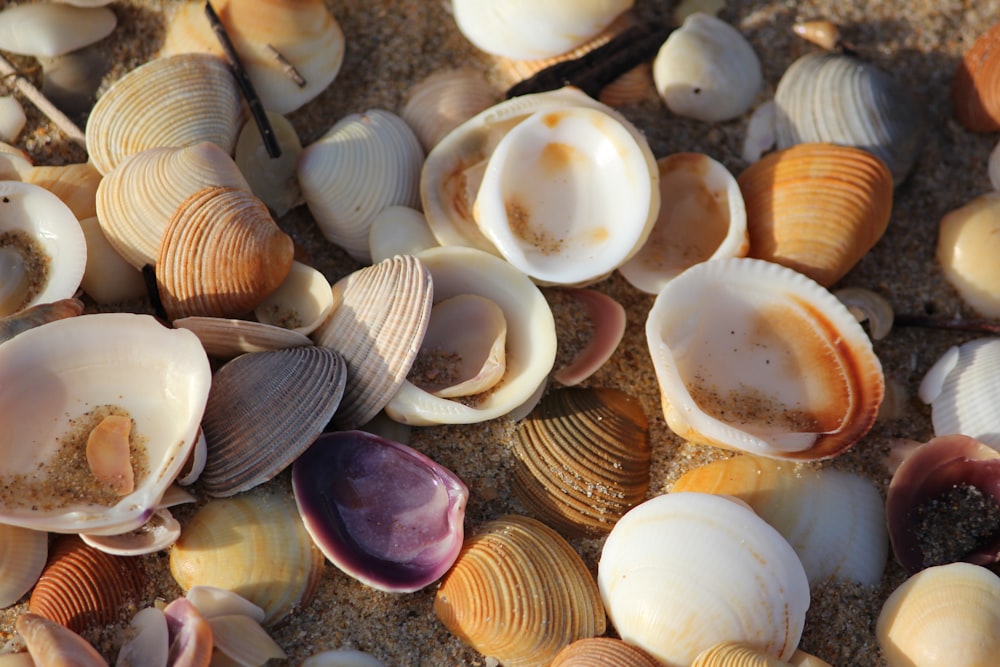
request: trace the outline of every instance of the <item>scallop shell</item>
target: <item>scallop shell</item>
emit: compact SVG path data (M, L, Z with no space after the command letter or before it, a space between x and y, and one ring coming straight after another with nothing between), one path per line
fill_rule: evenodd
M919 387L919 396L923 402L931 405L931 417L935 435L962 434L972 437L995 449L1000 450L1000 418L995 408L1000 392L998 369L1000 369L1000 337L979 338L948 349L926 373Z
M723 641L740 641L785 661L793 654L801 635L809 602L808 581L797 555L779 533L740 501L703 493L669 493L640 503L617 522L605 542L598 567L598 583L608 616L623 641L640 647L670 667L687 667L700 652Z
M170 571L179 585L186 590L198 585L209 585L233 591L265 610L264 625L274 624L299 607L307 605L314 594L322 573L323 555L313 544L299 517L293 499L263 485L248 492L230 498L214 499L202 506L185 525L181 536L170 552Z
M660 663L646 652L619 639L604 637L594 637L576 640L561 650L555 657L549 667L604 667L608 665L615 665L619 667L659 667Z
M563 388L550 392L518 427L514 444L515 464L512 490L532 513L567 537L602 535L610 531L615 522L631 508L644 500L649 485L650 451L648 423L638 400L617 389Z
M1000 294L996 288L1000 283L1000 263L995 261L1000 251L1000 193L991 193L978 197L967 204L943 216L940 222L936 257L946 279L955 288L962 300L983 316L993 318L1000 318Z
M272 325L244 320L193 316L174 320L173 326L191 330L199 339L208 355L218 359L227 360L245 353L270 351L312 345L312 341L304 334Z
M209 187L192 194L178 207L164 232L156 262L156 276L163 305L171 319L192 316L236 317L248 313L282 284L291 269L294 251L292 239L279 228L262 202L247 191L232 188Z
M828 458L843 452L865 435L874 423L885 390L882 369L868 337L851 313L830 293L801 274L777 264L754 259L740 258L699 263L669 283L657 298L647 318L646 332L667 423L678 436L692 441L775 458L814 460Z
M333 310L334 302L330 283L320 271L301 262L293 261L290 271L280 286L260 303L253 311L259 322L275 325L307 335L311 333L323 323Z
M27 663L20 663L28 666L41 665L55 665L70 664L76 667L106 667L107 663L94 647L77 634L60 624L31 612L19 615L15 624L16 632L22 637L30 655Z
M955 72L951 86L951 100L955 116L964 127L975 132L994 132L1000 129L1000 98L997 94L997 85L1000 80L1000 61L997 56L997 43L1000 39L1000 24L996 24L980 35L964 55Z
M255 122L245 123L236 143L234 159L241 173L245 176L252 192L266 204L278 219L302 201L302 195L297 176L297 164L303 148L294 127L288 119L274 112L269 111L266 115L282 154L276 158L270 156L260 131Z
M484 655L495 657L507 667L547 666L564 647L576 640L601 635L605 629L605 616L594 580L580 557L558 533L535 519L510 515L489 522L465 543L456 563L443 579L435 597L434 612L445 626L461 640Z
M37 531L12 525L0 524L0 606L5 608L17 603L19 599L33 587L38 580L46 563L48 554L48 534L43 531Z
M302 150L298 164L298 177L306 203L325 237L345 250L359 262L370 262L368 239L372 220L386 207L396 205L415 207L419 204L419 183L424 154L417 137L403 119L388 111L373 109L361 114L352 114L338 121L324 136Z
M482 73L468 68L443 70L430 75L410 88L400 114L416 134L424 151L429 151L447 134L457 126L499 101L499 94L488 82Z
M812 53L801 57L788 68L779 82L775 93L777 145L781 149L806 142L826 142L865 149L879 157L888 167L897 186L904 180L919 154L925 122L924 106L908 88L874 65L855 56L841 53Z
M887 228L891 213L893 192L891 175L884 162L869 152L856 148L823 143L805 143L768 154L742 172L737 178L745 202L750 243L749 256L779 263L801 272L825 286L830 286L839 280L875 245Z
M208 459L199 480L202 489L211 496L231 496L270 480L292 463L323 430L335 412L343 395L347 374L343 357L332 349L309 346L269 352L244 354L229 362L215 372L202 423L208 446Z
M876 625L876 637L888 667L908 667L912 665L923 667L983 667L994 664L1000 659L1000 579L986 568L966 563L955 563L926 569L910 577L892 593L884 603Z
M117 24L116 14L108 8L85 8L53 3L41 3L8 7L0 12L0 49L23 55L53 57L79 49L101 40L112 32Z
M228 154L232 154L238 130L242 125L242 100L234 78L226 62L219 57L205 54L184 54L157 58L133 70L114 83L98 100L90 113L86 127L87 150L94 165L103 174L107 174L127 156L151 148L163 146L181 147L205 141L215 143Z

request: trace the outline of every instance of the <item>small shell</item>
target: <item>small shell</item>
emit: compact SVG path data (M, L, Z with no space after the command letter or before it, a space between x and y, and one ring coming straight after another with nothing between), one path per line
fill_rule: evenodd
M555 657L549 667L605 667L609 665L614 665L618 667L660 667L661 663L641 649L618 639L606 637L594 637L576 640L561 650Z
M69 629L40 615L28 612L20 615L15 624L16 631L24 640L32 660L31 665L72 665L76 667L106 667L106 661L87 641Z
M0 606L5 608L14 604L35 585L45 566L48 554L48 536L46 532L4 524L0 524Z
M268 324L243 320L194 316L174 320L173 326L191 330L199 339L208 355L221 360L227 360L245 353L262 352L312 345L312 341L304 334Z
M599 636L605 632L605 616L594 580L580 557L567 542L552 529L533 519L511 515L488 522L472 537L467 540L455 564L442 581L434 600L434 613L453 634L482 654L495 657L507 667L540 667L549 665L559 651L577 639Z
M422 212L413 208L402 206L389 206L382 210L373 221L369 234L369 249L373 264L377 263L396 255L415 255L424 250L438 246L437 241L430 229Z
M801 272L827 287L837 282L871 249L884 233L891 215L893 192L891 175L884 162L869 152L856 148L823 143L804 143L766 155L742 172L737 179L744 198L750 242L749 256L779 263Z
M0 140L8 142L15 141L27 122L25 113L19 101L14 96L0 96Z
M855 316L858 322L869 322L869 334L873 340L881 340L891 331L894 319L894 314L891 304L883 297L875 292L862 288L849 288L837 289L834 294Z
M840 45L841 39L839 29L836 24L828 20L813 20L796 23L792 27L792 31L801 38L829 51L836 49Z
M996 261L1000 248L1000 192L980 196L958 209L949 212L940 220L936 257L945 277L958 293L962 300L983 316L993 318L1000 318L1000 291L996 288L1000 283L1000 262Z
M400 115L414 131L425 151L429 151L447 134L456 127L497 102L500 95L488 82L482 73L471 69L450 69L437 72L422 80L410 88Z
M951 100L955 116L963 126L974 132L994 132L1000 129L1000 97L997 93L1000 76L1000 58L998 58L996 45L1000 39L1000 24L995 24L979 36L964 55L953 77L951 88Z
M288 119L274 112L267 112L267 117L282 154L273 159L268 153L259 129L255 122L247 121L240 132L235 149L234 160L245 177L252 192L266 204L278 219L302 201L302 193L297 177L297 163L303 149L294 127Z
M41 3L8 7L0 13L0 46L3 50L24 55L53 57L73 51L99 41L110 34L117 25L116 13L107 8L84 8L54 3Z
M174 665L188 665L200 667L208 667L212 656L213 643L211 629L207 621L186 598L181 597L176 599L165 607L163 611L167 623L170 640L168 663Z
M596 290L584 288L565 288L566 293L586 307L591 327L591 333L583 349L565 366L555 371L552 376L555 381L565 386L573 386L585 381L602 367L616 351L625 333L627 321L624 307L610 296Z
M290 270L284 281L253 310L258 322L275 325L307 335L311 333L323 323L333 310L334 304L330 283L319 270L294 260Z
M181 526L167 509L161 508L156 511L148 521L138 528L130 532L116 535L91 535L81 534L81 539L88 545L109 554L119 556L136 556L154 553L168 549L180 536Z
M1000 338L992 337L973 340L951 348L927 371L919 387L919 395L922 401L931 405L931 416L935 435L964 434L996 449L1000 449L1000 413L995 409L1000 391L999 375L1000 365Z
M119 254L110 243L104 233L96 216L80 220L87 247L87 260L84 274L81 280L80 287L99 304L116 304L128 300L141 298L147 294L146 287L142 274Z

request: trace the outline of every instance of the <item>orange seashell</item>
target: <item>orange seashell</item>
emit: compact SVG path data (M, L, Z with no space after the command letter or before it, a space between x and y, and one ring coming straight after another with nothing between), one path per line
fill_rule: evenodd
M964 55L953 77L951 89L951 100L955 115L961 124L968 129L975 132L994 132L1000 129L1000 65L1000 22L976 39L972 46Z
M616 638L602 637L596 637L577 640L567 646L557 654L550 667L603 667L607 665L616 665L620 667L659 667L661 663L641 649Z
M827 287L837 282L875 245L887 227L892 210L893 181L889 169L881 159L862 149L826 143L804 143L769 154L743 171L737 179L745 201L750 245L748 257L769 260L796 270Z

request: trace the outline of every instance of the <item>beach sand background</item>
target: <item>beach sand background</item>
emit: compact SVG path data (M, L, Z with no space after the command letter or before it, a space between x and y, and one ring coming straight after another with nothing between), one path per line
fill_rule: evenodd
M837 23L853 49L910 87L925 106L928 122L921 152L908 180L896 190L890 227L874 249L837 285L869 288L887 298L897 313L974 317L944 280L933 258L940 217L990 189L986 165L997 136L968 133L953 118L947 92L961 53L997 18L1000 2L937 0L850 2L823 0L766 2L729 0L720 16L746 35L762 60L765 84L757 103L769 100L782 73L800 55L817 49L791 33L794 22L825 17ZM346 34L346 58L337 80L317 98L289 116L305 146L346 115L376 108L399 112L410 85L443 68L476 67L500 87L493 58L474 49L457 30L444 0L331 0L327 3ZM316 598L271 632L295 665L314 652L341 647L365 650L391 666L484 665L488 660L452 636L431 612L435 585L415 594L386 594L366 587L327 563ZM949 346L977 337L973 334L900 328L874 344L889 382L901 389L899 407L854 448L826 465L868 475L883 493L890 478L882 461L893 438L930 439L930 411L915 395L924 373ZM681 442L665 426L644 335L644 322L653 300L614 275L594 286L619 300L629 313L625 337L617 353L586 385L617 387L640 399L650 423L653 451L650 496L666 493L680 473L726 453ZM413 429L410 444L457 473L472 490L465 525L469 535L489 519L526 510L509 495L513 422L501 419L484 424ZM871 588L833 584L815 590L801 647L840 667L883 665L874 638L874 624L883 600L906 576L890 556L881 586ZM746 165L740 157L748 117L711 125L673 116L651 89L644 100L619 109L645 133L656 157L683 151L705 152L738 174ZM176 2L120 0L110 5L119 16L119 28L100 45L115 61L103 87L155 55ZM332 282L359 267L343 253L320 237L306 208L300 206L278 221ZM38 164L63 164L87 159L25 101L30 122L18 142ZM557 366L569 359L587 333L576 312L554 290L547 290L562 331L583 330L575 339L561 340ZM167 572L166 552L144 558L154 582L144 606L157 597L169 600L181 593ZM634 11L639 21L668 21L675 4L664 0L637 0ZM571 542L595 572L602 539L579 539ZM14 618L26 609L25 601L0 613L0 641L10 636ZM109 655L121 640L121 629L114 626L94 638ZM271 483L288 490L287 473ZM31 58L16 58L18 66L30 67Z

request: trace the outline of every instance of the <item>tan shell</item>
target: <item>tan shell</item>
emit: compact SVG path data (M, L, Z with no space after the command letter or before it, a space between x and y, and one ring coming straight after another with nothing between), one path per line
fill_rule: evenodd
M200 190L184 200L168 223L157 257L157 280L163 305L171 319L195 315L223 317L236 317L248 313L283 282L291 268L294 253L292 239L275 224L266 206L249 192L232 188L211 187Z
M567 646L556 655L550 667L605 667L612 664L618 667L660 667L661 663L644 651L619 639L606 637L596 637L577 640Z
M1000 282L1000 263L997 259L1000 248L1000 193L993 192L978 197L967 204L946 214L940 221L936 258L946 278L959 294L962 300L983 316L994 318L1000 317L1000 292L996 289Z
M310 334L323 323L332 311L334 305L331 285L322 272L308 265L294 260L290 270L282 284L255 308L254 313L258 321L289 329L305 335Z
M314 545L303 525L291 496L260 485L251 491L231 498L213 499L202 507L185 525L181 536L170 552L170 570L177 583L186 591L197 585L208 585L231 590L265 610L264 625L270 625L282 619L297 607L307 605L314 594L322 572L324 556Z
M207 354L218 359L227 360L245 353L275 350L312 345L312 341L304 334L272 325L251 321L235 319L192 316L172 321L175 327L189 329L199 338Z
M574 537L583 534L594 536L607 533L622 515L645 498L649 483L650 449L647 419L638 400L617 389L567 388L550 392L518 427L514 447L517 462L514 470L513 491L531 512L567 537Z
M412 256L404 255L391 258L353 273L333 285L335 307L331 315L311 336L317 345L333 348L341 353L347 362L348 380L346 391L334 420L341 429L349 429L368 422L385 406L404 382L418 352L429 321L433 295L431 275L424 263Z
M471 69L463 68L439 71L422 80L410 88L400 115L414 131L425 151L430 151L448 132L498 101L500 95L488 82L483 74Z
M759 650L738 642L723 642L701 652L692 663L690 667L791 667L791 663L763 654Z
M155 59L133 70L117 81L100 97L90 113L86 128L87 150L95 167L103 174L108 174L124 157L150 148L162 146L184 146L205 141L217 144L228 154L232 153L242 121L242 100L235 80L226 62L220 57L204 54L184 54Z
M951 88L951 100L955 115L961 124L968 129L975 132L994 132L1000 129L1000 52L997 47L1000 42L1000 22L979 36L963 57L953 77Z
M846 274L879 240L887 227L892 207L893 183L891 174L883 161L863 149L824 143L805 143L768 154L742 172L737 178L744 197L750 241L749 256L776 262L800 271L825 286L830 286Z
M605 615L595 582L580 557L558 533L537 520L511 515L486 523L477 534L466 541L456 562L443 579L434 601L434 612L448 629L466 643L484 655L495 657L507 667L547 666L565 646L578 639L602 635L605 629Z
M25 172L19 180L41 186L56 195L71 209L79 221L96 215L96 192L102 177L91 162L56 166L34 166Z
M101 227L97 217L79 219L87 247L86 265L80 287L99 304L116 304L127 300L140 298L147 295L147 289L141 272L125 260L111 245Z

